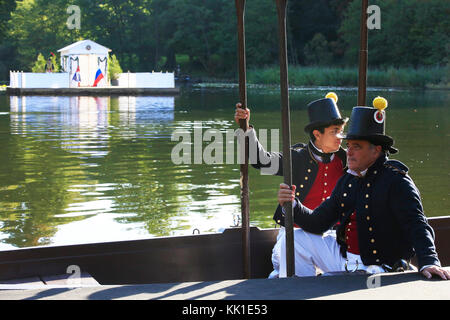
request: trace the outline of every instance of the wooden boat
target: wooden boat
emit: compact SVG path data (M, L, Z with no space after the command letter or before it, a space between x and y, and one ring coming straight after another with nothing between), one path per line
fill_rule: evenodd
M172 237L161 237L141 240L123 241L74 245L37 247L0 251L0 283L6 280L36 277L42 278L48 276L66 274L69 266L76 265L82 273L88 273L101 285L124 284L139 284L240 279L243 278L242 228L231 228L219 233ZM266 278L272 270L271 253L279 229L260 229L252 226L250 233L251 245L251 278ZM436 245L442 265L446 266L450 265L450 216L428 219L436 234Z

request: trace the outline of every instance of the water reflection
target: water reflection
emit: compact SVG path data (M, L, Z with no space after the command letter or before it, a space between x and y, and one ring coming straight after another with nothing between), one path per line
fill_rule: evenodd
M168 150L159 140L170 136L170 127L174 119L174 97L71 97L11 96L10 101L10 135L3 137L2 168L0 172L0 201L2 206L1 219L2 242L16 247L31 246L54 243L76 243L100 240L104 241L138 237L142 235L149 235L149 221L145 221L147 216L159 215L161 220L168 220L160 215L173 214L164 210L164 201L160 201L158 193L161 184L159 174L164 172L164 168L157 168L156 163L165 163L167 169L170 158L156 150ZM127 223L127 227L111 228L106 226L119 225L118 221ZM85 227L95 222L97 231ZM168 232L161 227L159 233Z

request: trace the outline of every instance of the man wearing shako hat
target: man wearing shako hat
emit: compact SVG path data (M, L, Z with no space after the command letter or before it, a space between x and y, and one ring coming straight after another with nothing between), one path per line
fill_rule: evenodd
M393 146L395 140L385 134L387 100L378 96L373 103L375 108L363 107L353 107L348 133L345 138L347 142L347 161L348 169L344 176L339 180L330 197L313 211L305 206L302 200L285 184L280 185L278 199L281 205L286 201L294 201L294 221L301 229L294 230L295 246L295 273L299 276L315 276L316 266L325 272L365 270L371 273L402 270L410 268L409 261L416 254L419 271L429 278L434 274L444 279L450 279L450 273L441 267L434 243L434 232L428 223L424 214L419 192L413 181L407 172L408 168L402 163L396 160L388 160L388 154L398 152ZM336 237L321 234L339 222L336 232ZM280 276L286 276L285 261L280 261ZM281 244L282 250L286 250L284 239Z
M343 175L346 164L346 157L345 152L340 146L343 138L341 134L348 119L341 116L337 104L338 97L335 93L329 92L324 99L315 100L307 105L309 122L305 127L305 132L309 134L310 140L307 145L298 143L291 148L292 170L292 181L296 188L296 195L308 208L313 209L322 203L330 194L339 178ZM246 119L249 128L245 134L249 137L249 144L250 162L254 168L259 169L264 173L283 176L283 154L278 152L266 152L257 139L255 129L248 122L250 118L250 112L248 108L244 110L238 102L236 106L235 120L238 124L240 119ZM274 270L269 277L278 277L279 261L284 259L285 252L280 250L280 239L284 237L284 228L280 228L277 242L273 249L272 260ZM279 225L284 226L284 219L278 207L273 218Z

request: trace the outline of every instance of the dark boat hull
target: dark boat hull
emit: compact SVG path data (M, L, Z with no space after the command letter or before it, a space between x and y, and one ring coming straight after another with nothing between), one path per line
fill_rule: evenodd
M70 265L77 265L81 272L87 272L101 284L134 284L238 279L243 277L242 252L242 233L240 228L232 228L220 233L195 235L175 237L162 237L149 239L63 246L34 247L0 252L0 280L61 274L65 274ZM271 252L279 229L261 230L251 227L251 263L252 267L251 274L252 278L260 278L265 277L270 273L271 263Z
M139 240L60 246L36 247L4 251L0 251L0 280L5 280L32 277L41 277L67 273L68 267L74 265L78 266L79 270L89 274L101 284L134 284L225 280L243 278L242 247L242 232L240 228L232 228L220 233L175 237L165 237ZM266 278L272 270L271 253L279 229L262 229L251 227L251 278ZM441 261L444 266L450 265L450 216L448 217L430 218L429 221L436 233L436 244Z

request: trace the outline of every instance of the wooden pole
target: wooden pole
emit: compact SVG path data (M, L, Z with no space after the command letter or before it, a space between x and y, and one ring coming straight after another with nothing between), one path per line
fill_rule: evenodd
M249 201L248 178L248 166L249 144L248 137L245 137L245 148L244 163L240 165L240 171L241 199L242 233L243 265L243 278L250 279L251 275L250 252L250 246ZM239 73L239 95L241 106L244 110L247 106L246 75L245 40L245 29L244 25L245 7L245 0L235 0L237 17L238 47ZM245 133L248 129L246 119L240 119L240 127Z
M366 93L367 79L368 57L368 33L367 22L368 16L367 12L368 4L368 0L362 0L361 12L360 17L360 39L359 62L358 87L358 97L357 106L366 106Z
M287 0L276 0L278 14L279 34L280 78L281 103L282 115L282 129L283 151L283 163L284 183L292 187L292 165L291 156L290 121L289 99L288 84L287 41L286 24L286 18ZM286 247L286 268L287 276L290 277L295 274L294 249L293 222L292 202L285 202L283 206L285 213L285 225Z

